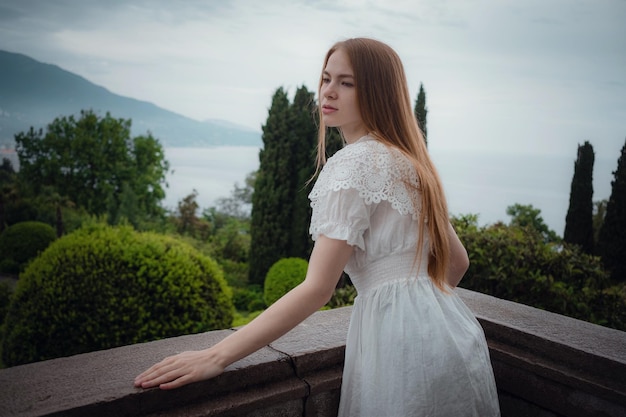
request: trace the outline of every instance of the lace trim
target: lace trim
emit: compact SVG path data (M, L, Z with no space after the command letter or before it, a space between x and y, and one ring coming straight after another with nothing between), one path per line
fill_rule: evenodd
M367 205L388 201L395 210L404 215L410 214L417 219L420 209L416 212L412 199L412 194L417 192L419 184L413 165L399 150L388 147L372 138L366 137L358 142L347 146L330 158L322 170L309 196L313 208L320 207L320 199L329 193L351 188L356 190ZM411 187L407 187L406 182L407 178Z

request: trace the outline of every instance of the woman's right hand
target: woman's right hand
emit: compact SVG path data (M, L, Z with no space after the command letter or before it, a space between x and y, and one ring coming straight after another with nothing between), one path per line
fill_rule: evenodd
M168 357L148 369L136 377L134 383L135 387L150 388L158 386L162 389L171 389L178 388L187 384L212 378L219 375L223 372L225 367L212 355L210 350L204 350L200 351L189 351Z
M151 367L135 378L135 387L149 388L158 386L162 389L178 388L187 384L215 377L223 372L226 366L245 357L279 338L327 303L333 293L340 275L353 252L353 248L345 241L337 240L321 235L317 240L310 258L305 280L272 305L250 323L230 335L212 347L205 350L184 352L167 358Z

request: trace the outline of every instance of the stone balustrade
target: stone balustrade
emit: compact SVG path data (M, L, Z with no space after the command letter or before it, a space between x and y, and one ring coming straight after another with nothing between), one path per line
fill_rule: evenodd
M35 363L0 370L0 417L71 416L107 417L142 416L156 417L245 416L335 416L337 409L346 334L351 307L318 312L271 345L232 365L219 377L171 391L136 389L132 384L135 375L165 356L186 350L202 349L217 342L234 330L223 330L162 340ZM499 392L503 417L555 417L626 416L626 333L459 288L459 293L481 322L488 340Z

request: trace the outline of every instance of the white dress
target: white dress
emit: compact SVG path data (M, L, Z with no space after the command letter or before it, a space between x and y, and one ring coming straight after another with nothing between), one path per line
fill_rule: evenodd
M315 240L321 235L346 241L356 248L345 269L357 290L347 337L339 416L380 417L410 416L431 417L488 417L500 415L496 388L487 346L482 328L471 312L451 288L446 294L433 284L426 271L426 248L421 259L422 268L418 271L420 262L415 262L418 214L413 209L409 189L402 180L408 177L417 186L415 172L409 161L397 150L388 148L368 135L345 147L328 160L309 196L313 210L310 231Z

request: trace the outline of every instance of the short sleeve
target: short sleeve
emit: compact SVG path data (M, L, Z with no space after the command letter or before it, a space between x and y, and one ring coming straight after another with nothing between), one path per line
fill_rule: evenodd
M398 152L392 151L376 140L367 138L345 147L328 160L321 172L309 196L311 201L312 213L310 232L314 241L322 234L333 239L346 240L349 244L365 250L366 244L365 235L370 226L371 215L381 201L388 201L393 209L404 215L416 215L411 194L417 190L417 179L411 164ZM406 181L412 186L407 188Z
M317 240L321 235L334 239L347 241L351 246L356 246L362 250L365 250L364 234L369 227L369 208L359 196L358 191L352 188L341 189L335 190L330 190L316 198L311 198L312 214L310 230L313 240ZM319 178L316 186L320 185Z

